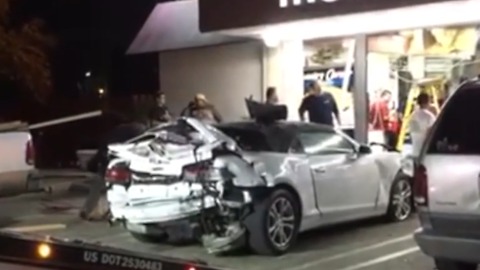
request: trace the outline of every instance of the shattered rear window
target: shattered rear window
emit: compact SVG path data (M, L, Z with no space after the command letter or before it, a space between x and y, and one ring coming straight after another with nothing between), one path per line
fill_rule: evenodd
M268 152L274 151L271 146L265 134L259 130L247 129L228 127L219 127L220 130L235 141L242 150L247 151L270 151Z

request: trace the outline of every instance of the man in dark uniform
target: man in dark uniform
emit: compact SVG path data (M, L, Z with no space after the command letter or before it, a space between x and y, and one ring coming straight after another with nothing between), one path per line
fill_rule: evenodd
M334 115L336 118L338 123L340 124L340 121L338 107L334 98L330 93L326 92L322 92L321 88L317 82L309 84L309 93L303 99L299 109L299 115L301 120L305 122L304 112L308 112L310 122L327 125L334 126Z
M156 103L155 105L150 112L149 116L151 123L152 121L151 125L154 125L160 123L167 122L171 120L171 116L169 112L168 108L166 104L166 97L164 93L159 91L156 95Z

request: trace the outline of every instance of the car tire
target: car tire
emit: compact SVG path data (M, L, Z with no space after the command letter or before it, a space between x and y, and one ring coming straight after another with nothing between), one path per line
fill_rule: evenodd
M406 177L400 175L394 181L391 188L389 202L387 211L386 216L387 221L392 222L401 222L406 220L412 215L413 211L413 195L411 181Z
M253 253L260 255L273 256L281 255L287 252L297 240L300 223L300 207L299 203L292 193L284 189L276 189L266 199L254 203L253 208L253 212L245 219L244 223L248 232L248 245ZM285 235L285 239L280 239L281 235ZM280 224L275 225L274 222L283 222ZM278 211L282 206L283 208L279 214Z
M478 266L477 264L461 262L443 259L435 259L435 265L437 270L477 270Z
M130 231L131 236L135 239L143 243L158 243L165 242L167 238L167 235L153 235L143 234L135 232Z

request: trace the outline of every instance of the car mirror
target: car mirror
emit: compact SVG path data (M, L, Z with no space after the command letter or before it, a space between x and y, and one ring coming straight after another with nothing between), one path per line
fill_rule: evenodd
M360 145L358 149L358 153L363 154L368 154L372 153L372 149L369 146L365 145Z

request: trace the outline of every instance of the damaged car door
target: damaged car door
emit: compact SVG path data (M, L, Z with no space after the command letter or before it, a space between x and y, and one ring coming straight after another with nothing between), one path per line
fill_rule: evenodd
M362 182L362 178L363 173L356 171L360 169L357 162L360 157L353 145L342 136L333 131L324 131L308 131L299 133L299 139L303 146L305 152L308 156L312 178L319 210L322 213L323 223L327 224L340 222L357 219L363 214L358 208L369 202L373 203L376 191L376 187L370 181ZM373 191L368 193L362 192L364 189ZM359 174L356 177L353 170Z

